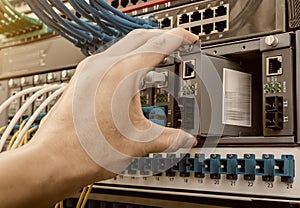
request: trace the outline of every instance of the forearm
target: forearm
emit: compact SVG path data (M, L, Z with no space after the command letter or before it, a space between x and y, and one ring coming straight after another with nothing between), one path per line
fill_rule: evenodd
M104 178L105 170L101 170L101 168L91 161L83 151L78 151L79 145L72 143L66 143L69 131L64 131L66 135L64 139L60 138L42 138L45 137L54 137L53 132L46 136L38 134L38 138L22 148L0 155L0 165L1 169L6 171L0 171L0 201L1 207L23 207L50 207L53 203L78 192L81 188L93 182ZM60 148L61 144L64 148Z

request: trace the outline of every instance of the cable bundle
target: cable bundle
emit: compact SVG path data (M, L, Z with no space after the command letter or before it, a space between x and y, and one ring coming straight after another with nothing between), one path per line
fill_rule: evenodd
M8 1L9 0L0 0L0 34L2 34L8 38L28 33L39 30L43 28L43 24L40 20L36 20L18 12Z
M40 112L49 105L51 101L55 100L59 95L61 95L66 88L66 84L55 85L49 85L32 87L19 92L8 99L0 105L0 113L8 107L13 102L23 96L33 93L25 103L21 106L8 125L4 127L0 128L0 133L2 134L0 140L0 152L3 151L6 143L6 141L10 140L9 144L6 150L14 149L26 143L29 138L30 134L37 130L39 126L34 124L34 123L38 122L39 123L41 119L46 115ZM34 101L35 101L42 95L49 92L54 92L50 96L46 98L30 117L27 118L22 121L21 125L17 125L21 118L24 112L29 108L30 108ZM13 133L12 137L9 136Z
M114 42L119 38L125 35L132 30L138 28L150 29L158 25L149 19L142 19L129 16L125 14L106 3L106 0L69 0L67 1L72 8L70 9L60 0L25 0L31 8L41 20L55 31L70 41L76 46L81 48L82 52L87 56L96 52L100 47L109 42Z

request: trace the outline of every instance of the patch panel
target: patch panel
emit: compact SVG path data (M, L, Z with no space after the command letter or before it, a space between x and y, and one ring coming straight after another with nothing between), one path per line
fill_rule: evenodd
M172 164L174 165L167 170L173 174L166 174L166 176L174 177L178 172L180 177L199 177L200 174L203 178L207 176L211 179L221 179L221 175L226 175L226 178L232 180L237 180L238 176L240 175L244 176L244 180L255 180L257 176L261 176L262 181L274 181L274 177L280 177L281 182L293 183L295 175L295 163L293 155L281 155L281 157L276 159L273 154L263 154L260 159L256 159L254 154L244 154L244 158L238 158L236 154L227 154L225 158L221 158L221 154L212 154L206 159L204 154L195 153L198 157L191 158L189 154L181 154L179 158L174 154L168 154L164 161L165 164ZM153 168L157 171L158 167L152 167L153 164L159 165L157 160L161 160L163 158L153 158L149 157L147 158L141 158L131 163L131 164L125 172L125 174L138 176L138 172L143 174L141 175L150 175L145 173L145 169L149 173ZM192 176L190 173L199 173Z
M264 34L272 34L280 31L285 32L286 28L284 15L285 2L282 0L277 0L274 2L261 1L259 2L251 0L244 2L226 0L222 1L213 0L209 1L199 1L174 8L166 9L162 11L152 11L151 15L160 23L160 27L165 28L170 28L181 27L199 36L201 40L202 45L211 44L219 42L223 42L245 38L254 37ZM268 17L263 20L260 17L268 13ZM277 23L274 24L275 19Z
M127 170L121 175L112 180L108 180L98 184L98 186L112 184L122 191L122 185L126 184L126 190L134 189L135 190L143 189L143 191L150 192L157 189L161 194L170 192L176 195L181 194L188 196L194 196L206 194L215 194L215 198L227 196L235 196L254 199L261 196L271 201L280 198L284 200L299 200L298 193L299 190L298 171L296 160L299 156L298 148L284 148L258 147L251 150L245 147L231 148L226 147L213 149L205 148L194 148L185 154L181 153L175 153L169 154L165 153L152 155L139 159L134 162L134 173ZM161 174L156 174L158 170L163 170ZM149 188L145 190L145 185Z
M182 27L200 36L216 33L227 31L229 28L228 22L229 12L229 4L224 4L224 5L207 8L206 9L203 5L203 9L199 9L202 8L201 3L199 3L192 7L185 7L182 11L181 9L174 11L171 9L169 13L165 13L166 16L163 18L160 17L164 14L158 14L154 17L159 21L161 27ZM172 24L173 20L178 20ZM177 11L179 11L179 15Z
M222 14L219 10L218 17L215 17L215 10L220 9L219 7L203 9L204 10L197 10L192 12L180 14L181 15L177 15L177 26L179 27L183 27L195 34L198 35L206 35L217 32L222 32L226 30L228 30L228 14L227 12L229 5L226 5L221 7L225 10Z

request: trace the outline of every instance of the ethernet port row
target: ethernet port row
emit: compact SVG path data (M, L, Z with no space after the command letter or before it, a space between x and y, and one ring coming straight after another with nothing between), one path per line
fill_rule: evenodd
M202 14L198 11L194 11L193 13L189 14L182 14L177 16L178 20L178 25L185 24L192 22L198 21L202 19L201 18Z
M127 8L126 7L138 4L139 2L139 0L112 0L111 2L111 6L113 6L115 8L119 8L119 7L123 8ZM139 3L142 3L149 1L147 0L143 0Z
M191 32L196 35L208 35L213 33L222 32L223 32L227 30L227 21L220 21L220 22L205 24L201 26L202 25L198 25L191 27L190 27L183 28Z
M187 13L177 15L178 23L178 25L180 25L195 22L197 21L211 19L215 17L220 17L228 15L228 8L225 4L221 6L210 8L208 8L204 10L198 10ZM222 26L219 26L220 30L223 30Z

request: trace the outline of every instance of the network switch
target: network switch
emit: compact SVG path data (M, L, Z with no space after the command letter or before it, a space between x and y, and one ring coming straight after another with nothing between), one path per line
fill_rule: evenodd
M151 13L158 22L161 28L169 29L170 28L181 27L199 36L203 45L252 37L268 34L272 34L280 32L284 32L288 30L285 24L286 14L284 11L287 6L283 0L270 1L258 1L248 0L245 2L229 0L225 0L221 1L217 0L208 0L206 1L197 1L193 3L159 11L154 11ZM267 18L260 18L263 16Z

